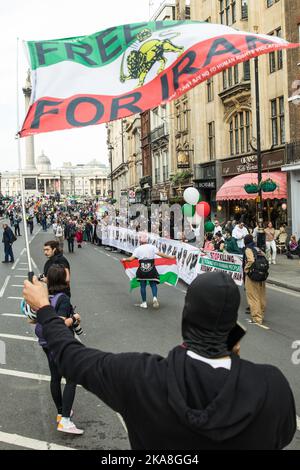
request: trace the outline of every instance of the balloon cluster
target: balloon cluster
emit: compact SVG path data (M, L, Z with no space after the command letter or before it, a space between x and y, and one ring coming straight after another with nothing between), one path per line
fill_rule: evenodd
M206 202L201 200L201 196L196 188L190 187L184 190L183 196L185 203L182 207L182 212L187 218L190 223L194 225L199 225L201 221L201 218L205 218L209 215L211 210L210 205Z

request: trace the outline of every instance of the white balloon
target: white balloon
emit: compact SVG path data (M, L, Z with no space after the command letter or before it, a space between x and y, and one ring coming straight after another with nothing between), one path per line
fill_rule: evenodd
M183 194L183 195L185 202L191 205L195 205L198 203L199 199L199 192L196 188L192 187L190 187L186 189L185 190Z

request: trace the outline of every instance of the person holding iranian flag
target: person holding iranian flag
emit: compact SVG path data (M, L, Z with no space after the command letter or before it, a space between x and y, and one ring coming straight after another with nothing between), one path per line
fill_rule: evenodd
M147 283L149 283L152 291L153 299L153 308L159 308L159 303L157 297L158 293L157 284L163 282L173 283L174 273L177 281L178 276L169 267L165 268L162 264L160 267L161 274L158 273L155 260L158 257L172 260L176 267L176 256L167 255L161 252L154 246L148 243L148 236L145 232L140 235L140 246L135 249L131 257L122 259L122 263L127 273L131 280L131 288L136 287L139 283L142 300L140 307L146 309L148 308L146 291ZM138 260L138 265L137 267L133 261Z

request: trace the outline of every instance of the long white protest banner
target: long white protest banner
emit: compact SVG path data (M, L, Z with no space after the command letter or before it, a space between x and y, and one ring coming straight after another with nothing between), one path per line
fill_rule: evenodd
M196 247L187 243L183 243L177 240L173 240L162 238L155 234L149 233L148 241L157 247L159 251L171 255L176 255L179 278L182 279L185 283L190 284L200 274L211 271L221 271L229 273L238 286L243 284L242 257L228 253L210 252L205 252L201 251ZM114 226L107 226L102 233L102 243L129 253L132 253L139 244L139 238L140 234L136 231Z

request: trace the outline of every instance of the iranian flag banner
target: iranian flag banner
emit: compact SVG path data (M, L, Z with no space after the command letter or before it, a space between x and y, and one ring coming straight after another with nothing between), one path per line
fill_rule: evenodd
M292 44L278 37L244 32L224 25L192 21L154 21L112 27L91 35L62 39L34 41L26 41L25 46L31 67L32 94L30 106L19 136L26 136L44 132L89 126L111 121L139 113L179 97L197 85L223 70L259 55L282 49L296 47L300 44Z
M178 272L176 259L159 258L155 258L154 262L160 279L160 284L165 283L176 286L178 279ZM131 290L135 288L140 286L139 282L136 278L136 272L139 266L139 261L136 259L132 261L120 261L123 265L124 269L130 280L130 286Z

